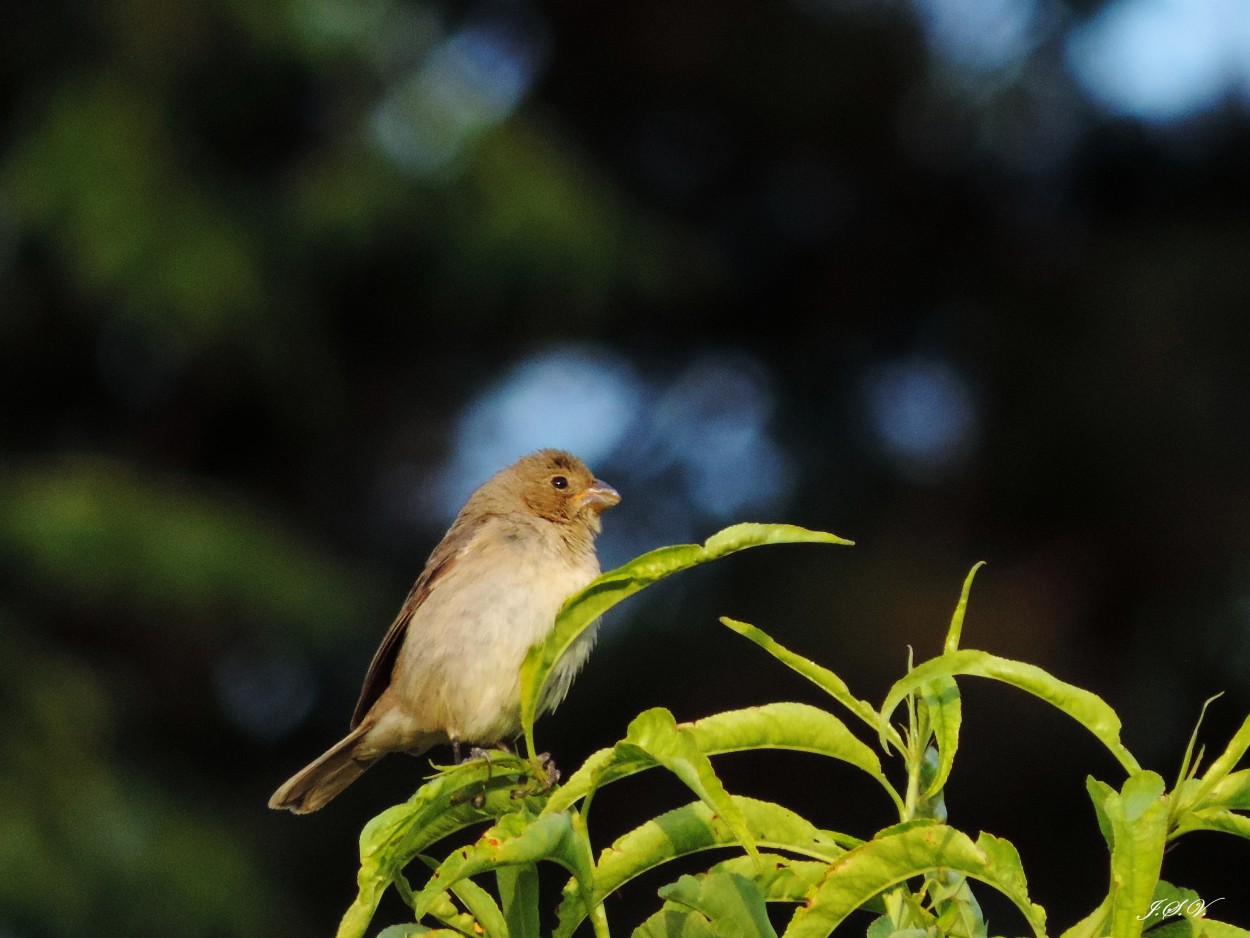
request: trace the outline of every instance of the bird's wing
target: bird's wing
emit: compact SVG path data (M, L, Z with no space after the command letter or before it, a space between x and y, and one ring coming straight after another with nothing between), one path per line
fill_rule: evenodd
M411 590L373 658L366 675L360 696L350 723L350 728L355 729L388 686L394 665L413 615L426 599L440 578L447 574L467 546L462 539L449 536L437 547Z

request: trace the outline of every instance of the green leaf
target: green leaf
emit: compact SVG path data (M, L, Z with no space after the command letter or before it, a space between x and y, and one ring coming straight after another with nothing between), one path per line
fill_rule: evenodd
M1087 791L1094 806L1097 824L1110 851L1114 842L1112 827L1107 814L1106 804L1109 798L1117 796L1115 789L1105 783L1095 779L1091 776L1087 776L1086 783Z
M1198 931L1198 938L1250 938L1250 930L1219 921L1203 918L1200 923Z
M1250 770L1241 770L1227 775L1208 788L1205 794L1199 800L1199 789L1207 786L1199 780L1190 779L1182 785L1179 796L1173 795L1182 804L1193 804L1190 808L1173 808L1175 816L1169 840L1193 830L1215 830L1250 838L1250 819L1233 811L1250 809Z
M1179 771L1174 791L1180 793L1196 772L1202 756L1201 749L1196 761L1194 761L1194 751L1201 726L1207 710L1211 703L1220 697L1221 693L1209 698L1203 703L1198 720L1188 742ZM1178 813L1189 805L1181 802L1178 796L1174 802L1173 812Z
M647 586L672 574L750 547L779 543L822 543L848 545L852 542L825 532L813 531L792 525L747 523L732 526L713 535L702 545L676 545L659 548L599 577L564 603L552 631L544 641L530 649L521 671L521 711L522 725L531 756L536 752L533 740L533 727L548 679L556 664L576 639L608 609Z
M881 717L883 727L895 709L904 698L927 683L939 678L966 675L984 677L1002 682L1032 694L1056 707L1085 727L1105 745L1130 774L1141 770L1137 761L1120 740L1121 722L1113 709L1097 695L1056 678L1040 668L1023 662L1002 658L978 650L960 650L941 655L922 663L893 685L882 706Z
M338 930L338 938L363 938L384 892L397 878L403 869L430 845L455 832L473 824L523 810L533 810L536 799L521 801L513 797L515 786L528 770L528 763L513 756L497 755L488 766L484 761L465 763L430 780L406 803L389 808L367 823L360 836L361 865L358 874L358 895L343 917ZM483 796L480 804L475 803L475 796Z
M1149 938L1250 938L1250 931L1207 918L1206 915L1212 905L1221 899L1205 902L1194 890L1178 887L1161 880L1158 884L1153 897L1149 913L1144 922Z
M969 596L973 580L977 572L986 564L983 560L973 565L967 575L963 584L960 597L951 620L944 646L944 652L949 653L958 650Z
M875 919L868 929L867 938L930 938L930 933L927 928L911 927L896 929L893 922L889 916L883 915Z
M828 756L859 768L876 779L883 780L884 776L878 756L872 748L853 735L842 721L827 711L802 703L780 702L717 714L686 724L699 747L710 754L716 754L766 748L793 750Z
M1179 915L1187 919L1192 918L1205 910L1205 905L1196 892L1173 885L1160 879L1156 885L1148 912L1143 921L1143 929L1153 929L1166 919ZM1151 933L1157 935L1157 931Z
M675 883L660 889L659 894L669 904L681 905L699 913L708 920L711 932L719 938L776 938L776 934L769 921L763 896L750 878L736 873L717 872L696 876L684 875Z
M766 902L780 902L797 903L805 901L808 895L823 880L828 868L827 863L809 860L797 860L778 854L761 854L759 865L747 857L734 857L716 864L710 868L709 872L724 872L737 874L751 879Z
M598 904L630 880L671 860L705 850L738 844L738 838L725 819L702 802L694 802L650 820L624 835L602 852L594 871L593 904ZM834 859L844 854L839 835L817 829L809 821L779 805L734 795L733 801L746 823L754 842L769 849L781 850L820 860ZM560 907L560 922L555 934L559 938L567 938L584 918L585 908L571 883L565 890L565 898ZM765 876L768 865L762 855L757 865L761 876ZM755 865L756 861L742 858Z
M1112 895L1107 895L1102 901L1089 915L1062 933L1061 938L1096 938L1105 934L1105 923L1109 917L1112 901Z
M629 726L626 737L616 748L626 760L636 759L640 754L672 772L710 808L718 813L738 836L739 841L748 854L755 856L757 850L741 811L720 782L707 755L700 749L692 732L686 728L678 727L671 713L663 708L654 708L639 715Z
M1204 808L1186 812L1179 820L1170 840L1194 830L1205 830L1223 832L1250 839L1250 818L1222 808Z
M1131 938L1141 934L1158 881L1167 836L1168 802L1165 796L1163 779L1156 773L1142 770L1127 779L1120 793L1108 796L1103 805L1111 832L1111 856L1112 902L1110 910L1111 935L1115 938Z
M1250 768L1231 773L1218 781L1195 807L1201 808L1212 807L1221 807L1233 810L1250 810Z
M470 938L477 938L474 934L475 919L469 912L460 910L450 895L443 894L428 910L428 915L438 920L444 926ZM400 888L400 892L404 895L405 901L411 905L411 891L405 888ZM401 886L397 881L397 887Z
M806 906L797 910L783 938L823 938L872 897L915 876L938 871L951 871L982 881L1000 891L1018 907L1038 938L1045 936L1045 910L1029 901L1025 877L1016 851L1010 843L982 832L975 843L962 832L941 824L918 821L888 829L831 864L828 875Z
M785 648L764 632L753 625L723 616L720 621L729 628L748 639L790 668L819 687L876 731L882 726L875 708L867 701L855 698L844 681L833 672ZM893 727L886 726L884 731L901 752L907 749Z
M446 924L473 938L483 935L493 938L508 938L509 930L504 916L498 904L488 892L470 880L464 880L452 887L451 892L464 905L466 912L461 913L448 896L447 901L447 911L441 912L436 908L431 910L433 914ZM406 891L405 900L413 906L413 897L404 879L400 876L395 883ZM432 870L436 870L440 864L434 858L422 855L419 859Z
M489 938L509 938L511 933L506 919L499 905L485 889L470 880L464 880L454 886L451 891L461 902L477 924L481 926L481 932L474 928L468 934L484 934ZM523 938L527 933L518 931L518 938ZM537 935L537 928L530 934Z
M1201 802L1216 785L1230 774L1250 747L1250 716L1247 717L1222 754L1214 761L1202 777L1202 782L1194 798L1195 802Z
M937 764L922 793L922 797L927 800L935 798L942 790L950 775L958 746L962 715L960 694L956 682L949 678L939 678L921 685L919 689L920 700L924 718L937 746L938 757Z
M933 734L939 757L936 769L922 791L922 799L932 800L945 785L952 769L959 740L959 732L962 720L961 701L957 685L952 678L942 677L921 685L919 691L926 731ZM948 653L957 651L960 639L972 582L978 570L986 564L982 561L974 565L966 576L957 605L953 614L943 650Z
M948 873L939 875L944 884L934 893L938 932L945 938L986 938L986 925L983 913L973 894L966 877Z
M1199 932L1195 929L1193 921L1183 918L1170 920L1167 924L1157 926L1149 930L1148 934L1149 938L1197 938Z
M633 938L716 938L706 917L688 907L666 902L660 910L645 921L633 934Z
M824 755L856 766L879 781L897 799L881 767L880 761L873 749L853 735L843 722L828 712L806 704L781 702L716 714L693 722L677 724L679 728L688 732L699 750L706 755L761 749L784 749ZM619 751L614 748L597 751L549 798L545 812L561 811L605 785L657 765L653 758L633 757L632 750Z
M571 872L583 896L590 896L593 864L587 843L576 835L570 814L554 814L533 818L517 813L502 818L472 845L453 852L443 863L414 899L414 912L418 919L426 913L437 898L456 883L481 873L513 865L530 865L543 860L553 861Z
M532 863L522 863L498 867L495 873L509 938L536 938L540 933L539 906L539 883L536 865Z

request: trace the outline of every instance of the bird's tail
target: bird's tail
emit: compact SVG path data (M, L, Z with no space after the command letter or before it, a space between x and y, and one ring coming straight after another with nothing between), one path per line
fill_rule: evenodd
M366 722L280 786L267 803L272 809L286 809L298 814L310 813L319 809L340 793L380 758L380 754L363 756L359 752L363 739L373 724Z

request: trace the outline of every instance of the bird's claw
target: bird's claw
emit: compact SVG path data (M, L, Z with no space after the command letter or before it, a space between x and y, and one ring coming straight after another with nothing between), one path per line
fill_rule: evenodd
M538 771L530 771L531 787L535 794L544 794L556 786L562 777L560 772L549 753L541 753L535 759L534 766Z
M542 753L537 757L538 765L542 768L546 775L544 791L549 790L557 785L562 776L549 753Z
M511 798L517 799L546 794L554 788L561 778L561 774L548 753L543 753L537 756L528 775L528 783L511 791Z

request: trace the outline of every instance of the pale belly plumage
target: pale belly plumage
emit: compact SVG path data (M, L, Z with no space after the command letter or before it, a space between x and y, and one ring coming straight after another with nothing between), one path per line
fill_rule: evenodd
M403 701L401 722L406 735L437 734L467 742L489 744L510 737L519 730L520 669L529 648L547 636L565 599L588 584L600 572L593 554L577 566L569 563L558 545L500 539L484 550L476 548L441 579L412 618L388 694ZM585 631L556 665L542 703L546 711L558 704L592 649L596 628Z

